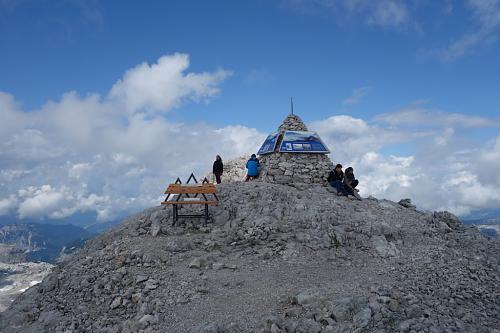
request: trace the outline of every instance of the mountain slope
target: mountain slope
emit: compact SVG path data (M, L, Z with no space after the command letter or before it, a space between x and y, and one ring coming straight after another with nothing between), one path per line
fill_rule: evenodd
M99 332L357 332L411 331L440 332L446 331L491 332L500 325L499 311L500 287L499 268L500 242L483 236L475 227L467 228L450 213L422 213L390 201L371 198L361 201L336 196L320 186L300 191L288 186L251 182L219 185L220 205L211 209L215 222L204 227L198 222L172 227L170 210L159 207L152 208L130 218L114 229L89 241L83 250L70 259L58 265L42 283L31 288L17 299L7 311L0 315L0 330L4 332L40 332L44 331Z

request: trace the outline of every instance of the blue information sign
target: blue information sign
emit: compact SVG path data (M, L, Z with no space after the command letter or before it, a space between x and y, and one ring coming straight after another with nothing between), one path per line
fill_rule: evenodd
M278 135L278 133L273 133L269 135L264 142L258 152L258 155L261 155L274 152L274 150L276 146Z
M280 147L279 151L281 152L320 153L328 153L330 152L323 142L321 140L317 133L313 132L301 131L285 131Z

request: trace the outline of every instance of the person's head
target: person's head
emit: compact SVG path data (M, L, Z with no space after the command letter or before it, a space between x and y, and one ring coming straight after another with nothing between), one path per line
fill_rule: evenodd
M216 159L217 161L221 161L221 159L220 155L216 155Z
M345 173L348 174L353 174L353 168L351 167L349 167L345 169Z
M254 155L253 153L251 156L252 159L255 159L256 157L255 153Z
M342 165L340 164L338 164L336 165L334 170L338 173L342 172Z

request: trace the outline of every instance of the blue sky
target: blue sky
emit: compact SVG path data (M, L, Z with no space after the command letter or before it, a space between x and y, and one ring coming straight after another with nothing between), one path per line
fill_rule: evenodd
M500 181L495 175L486 182L483 174L498 174L500 157L500 41L500 0L431 1L427 0L400 1L396 0L152 1L0 0L0 92L3 96L4 121L0 129L4 141L0 198L0 213L19 216L63 218L86 211L104 211L102 220L150 205L157 196L143 200L146 192L157 188L151 185L190 168L200 172L209 169L210 162L196 160L198 149L210 156L220 151L229 158L250 153L266 133L273 131L289 111L289 99L293 95L296 112L331 145L332 159L356 166L367 193L384 197L411 196L424 209L448 209L461 214L500 206L495 188ZM124 172L136 171L127 187L111 173L74 178L73 168L114 168L110 161L128 166ZM157 139L173 145L162 157L171 164L144 161ZM135 148L116 145L100 149L91 138L109 141L137 142L134 137L145 130L150 137ZM468 194L449 195L478 182L488 189L474 188L485 197L470 205ZM174 126L186 135L204 135L215 143L205 147L175 134ZM443 194L429 200L419 186L427 178L435 179L427 185ZM73 207L61 198L69 195L89 201L85 206ZM106 203L110 196L129 199L131 206L123 211L117 203ZM175 73L167 89L162 87L161 75ZM172 147L191 141L193 153ZM224 134L228 142L218 145L213 133ZM36 203L38 208L22 215L23 208ZM73 194L75 179L86 186ZM438 156L445 160L446 168L435 167ZM33 153L37 144L44 145L41 156ZM376 175L393 179L389 182L380 182ZM136 77L127 79L126 73L135 70ZM442 177L452 182L443 188ZM154 72L154 63L165 69ZM163 138L160 131L171 129ZM74 132L82 129L76 141ZM71 115L79 107L82 113ZM66 168L53 172L55 166ZM162 66L159 59L166 56Z
M228 124L242 121L249 126L266 127L270 116L274 116L268 130L288 112L288 98L293 95L297 109L307 121L343 111L342 101L356 88L372 87L363 104L348 108L352 115L367 117L399 108L417 100L429 100L436 107L455 112L493 116L498 111L500 82L499 43L485 41L470 49L467 55L453 61L444 61L427 53L442 49L473 29L474 21L467 3L453 2L450 14L447 2L422 1L407 7L413 8L406 21L395 26L382 26L368 22L367 13L352 13L350 18L339 18L337 14L321 8L309 13L305 5L282 1L150 1L146 4L139 1L20 1L4 4L1 16L1 37L0 87L15 96L29 109L40 107L48 99L57 100L66 91L105 93L124 71L142 61L153 62L161 55L181 52L191 55L192 71L204 71L225 68L235 72L227 82L223 95L207 105L188 105L189 112L179 110L179 119L203 117L209 112L218 124Z

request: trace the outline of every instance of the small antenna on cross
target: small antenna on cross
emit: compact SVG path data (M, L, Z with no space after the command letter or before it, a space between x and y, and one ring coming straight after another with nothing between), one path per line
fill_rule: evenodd
M291 114L294 115L293 103L293 99L291 96Z

